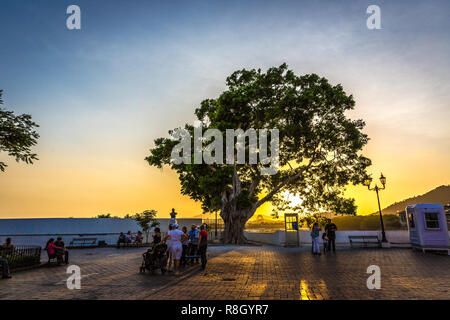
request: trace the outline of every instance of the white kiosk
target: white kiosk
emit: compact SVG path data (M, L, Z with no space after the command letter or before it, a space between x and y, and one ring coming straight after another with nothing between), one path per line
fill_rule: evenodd
M443 206L439 204L430 204L425 203L421 204L410 205L406 207L407 222L411 244L414 249L418 249L424 252L427 250L445 250L450 256L449 238L445 213Z

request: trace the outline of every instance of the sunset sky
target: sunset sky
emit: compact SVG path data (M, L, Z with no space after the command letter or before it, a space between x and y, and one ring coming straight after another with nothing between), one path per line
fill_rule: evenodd
M0 218L35 217L90 217L107 212L118 216L155 208L161 217L168 217L173 206L182 218L201 214L199 204L180 194L177 175L168 168L162 170L149 166L144 160L156 137L167 136L168 130L194 121L194 110L204 98L216 98L225 88L225 78L234 71L243 68L266 68L286 62L297 74L316 73L329 79L332 84L341 83L348 94L353 94L357 106L348 116L365 119L367 125L365 131L371 139L363 153L374 161L370 170L377 179L382 171L387 178L387 189L381 193L382 206L428 191L442 184L450 184L450 38L449 1L207 1L62 1L0 0L0 89L4 90L3 107L19 113L29 113L39 125L40 139L35 149L41 159L33 165L19 164L5 154L0 154L0 159L9 165L4 173L0 173ZM355 197L359 214L373 213L377 208L376 195L362 186L348 188L348 194ZM66 25L66 7L75 3L81 7L81 30L67 30ZM381 30L368 30L366 9L372 3L381 7ZM270 214L272 209L266 204L257 213Z

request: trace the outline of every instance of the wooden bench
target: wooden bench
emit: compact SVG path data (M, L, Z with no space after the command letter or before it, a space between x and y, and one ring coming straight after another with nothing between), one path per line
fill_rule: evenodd
M363 247L368 247L368 245L373 244L379 246L377 247L381 247L381 242L378 238L378 236L371 236L360 235L356 236L348 236L351 247L353 247L353 243L359 243L363 244Z
M52 259L55 264L59 261L57 261L57 256L55 255L52 256L49 254L47 249L43 249L46 251L47 251L48 262L46 263L49 265L51 265L52 261Z
M97 238L75 238L73 239L72 239L69 245L69 247L83 247L88 246L93 247L91 246L96 246L97 240Z
M143 243L141 242L131 241L133 242L118 242L116 247L119 248L127 248L138 247L142 247L143 245Z

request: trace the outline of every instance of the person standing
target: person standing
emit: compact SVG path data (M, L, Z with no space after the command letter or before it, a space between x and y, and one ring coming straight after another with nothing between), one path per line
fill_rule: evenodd
M11 278L10 271L9 272L9 267L7 259L0 255L0 264L2 267L2 279L7 279Z
M311 232L312 243L313 249L313 254L318 255L320 255L319 235L321 230L317 222L315 224L314 222Z
M194 225L192 225L191 230L188 234L189 240L189 244L190 248L189 253L190 256L194 256L198 255L198 235L199 233L196 226ZM194 263L194 258L191 258L189 262ZM198 263L199 258L195 258L196 262Z
M168 264L167 268L168 272L171 272L172 261L172 252L171 250L172 242L170 237L169 234L173 229L173 225L171 224L169 224L167 233L163 240L164 240L167 246L167 256Z
M327 233L325 232L323 232L322 237L324 249L324 253L328 252L327 251L328 244L328 240Z
M2 247L0 247L0 264L2 268L2 279L7 279L11 278L8 261L6 258L7 250L2 249Z
M188 255L188 247L189 243L187 227L185 226L182 227L182 232L184 233L186 238L182 243L182 255L180 263L182 267L185 267L186 265L187 260L186 256Z
M182 243L185 239L185 235L182 231L178 230L178 224L174 223L172 227L172 230L169 231L165 238L165 240L166 240L170 238L171 245L171 249L170 249L173 261L174 267L174 274L177 275L179 274L179 265L181 257L182 251Z
M206 230L205 225L202 224L200 227L199 237L198 244L198 250L201 260L201 264L202 270L205 270L207 261L206 255L207 249L208 233Z
M328 222L326 226L325 227L325 231L327 235L328 239L328 243L327 248L328 251L332 251L330 250L332 249L334 253L336 250L335 245L336 233L337 227L334 223L333 224L331 219L328 219Z

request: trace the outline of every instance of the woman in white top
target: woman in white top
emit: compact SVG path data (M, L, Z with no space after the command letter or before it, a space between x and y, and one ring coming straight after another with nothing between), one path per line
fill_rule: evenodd
M177 225L176 223L172 225L172 230L169 230L167 235L166 235L164 239L166 242L169 238L170 240L170 247L169 251L173 260L174 264L174 267L175 275L178 275L178 270L180 262L180 260L182 252L182 242L186 240L186 236L182 231L178 230L178 223Z

